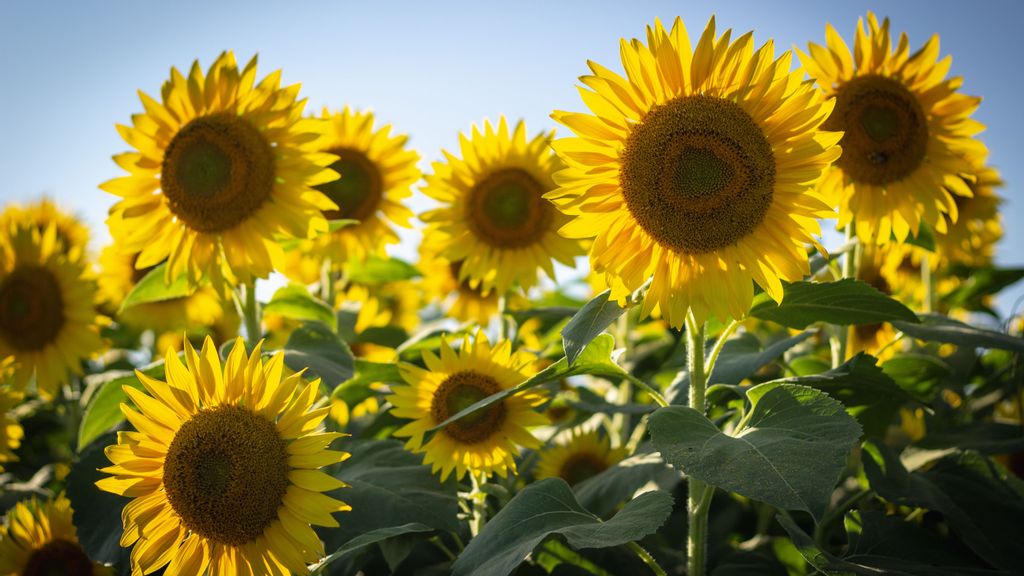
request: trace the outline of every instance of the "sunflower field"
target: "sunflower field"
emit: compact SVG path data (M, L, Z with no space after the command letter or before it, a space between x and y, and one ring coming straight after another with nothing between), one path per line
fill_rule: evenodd
M1024 268L997 266L1005 185L980 136L980 97L966 92L937 36L912 39L884 15L868 12L858 20L821 26L789 51L761 32L734 31L714 16L702 22L654 19L619 42L618 61L581 61L576 108L550 112L559 133L528 125L514 114L477 119L450 150L415 150L408 133L367 109L344 104L311 111L305 91L239 50L170 70L115 127L123 141L100 188L108 202L106 242L56 199L0 205L0 576L179 575L643 575L1024 575L1024 316L996 299L1024 277Z

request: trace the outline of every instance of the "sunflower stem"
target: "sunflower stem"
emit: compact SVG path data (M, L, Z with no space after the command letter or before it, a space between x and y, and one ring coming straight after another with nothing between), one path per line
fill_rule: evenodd
M328 257L324 259L321 267L320 282L320 287L321 297L327 305L334 309L336 295L335 276L333 272L333 263L332 258Z
M259 340L262 335L260 312L259 305L256 298L256 279L243 286L244 296L244 304L243 308L246 337L248 346L252 349Z
M650 554L641 546L635 542L630 542L626 545L649 567L656 576L667 576L667 574Z
M470 476L472 487L469 497L471 510L470 527L471 538L475 538L482 530L486 522L486 493L482 490L482 486L486 481L486 477L478 478L471 471Z
M923 311L926 313L934 312L936 307L936 289L931 268L929 255L925 254L922 258L920 266L921 279L924 289L924 294Z
M688 487L687 518L688 524L687 547L687 576L704 576L707 544L708 514L713 488L698 479L688 476ZM689 406L703 415L706 409L705 396L707 375L705 371L704 338L705 330L703 325L699 325L691 310L688 314L686 322L688 368L689 378Z
M708 356L705 363L704 373L710 375L726 342L738 328L742 322L736 320L732 320L719 336Z
M850 244L856 239L856 232L852 221L845 229L847 252L843 257L842 278L856 278L858 269L860 246L859 242L853 245ZM832 363L834 369L839 366L846 360L849 337L853 326L838 326L836 330L836 334L832 343Z

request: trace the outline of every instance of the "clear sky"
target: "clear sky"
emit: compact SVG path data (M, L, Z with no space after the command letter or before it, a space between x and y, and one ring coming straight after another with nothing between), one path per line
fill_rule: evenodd
M35 0L0 0L0 108L5 114L0 154L5 182L0 188L0 202L29 200L46 193L88 220L99 243L108 241L103 221L114 197L99 190L96 185L121 173L109 157L128 149L113 127L142 111L136 89L156 96L172 65L186 71L196 57L206 68L221 50L232 49L243 64L253 52L260 56L260 77L280 67L286 84L300 82L310 111L346 105L373 109L381 120L410 135L425 171L443 148L455 150L458 132L485 118L525 118L529 132L556 128L549 115L553 109L585 110L575 88L589 58L619 71L618 38L640 37L657 16L668 24L676 15L683 17L694 41L713 12L721 29L729 27L740 33L753 29L758 44L773 37L778 52L811 40L823 44L825 22L831 22L850 43L857 18L870 9L892 18L894 32L906 31L915 50L933 33L940 33L942 53L953 55L952 74L964 76L964 92L985 97L975 117L989 127L981 136L990 148L990 162L1000 169L1008 184L1003 190L1005 235L996 260L1005 266L1024 266L1024 203L1019 198L1024 169L1019 141L1024 128L1021 105L1024 83L1019 32L1024 3L1017 0L927 0L891 2L783 1L760 2L650 1L390 2L241 2L117 0L90 2ZM1005 314L1024 290L1018 286L998 303Z

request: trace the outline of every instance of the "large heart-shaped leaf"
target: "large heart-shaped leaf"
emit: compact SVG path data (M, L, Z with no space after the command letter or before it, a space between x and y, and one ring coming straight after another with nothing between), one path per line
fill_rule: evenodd
M672 406L659 409L651 416L650 429L654 444L668 462L688 475L714 486L786 509L806 510L820 520L853 443L860 437L861 428L841 404L819 390L799 385L767 383L753 388L747 393L753 405L745 425L733 435L726 434L701 413L688 407Z
M870 324L900 320L910 323L917 322L917 316L908 308L898 301L886 295L864 282L851 279L845 279L834 282L797 282L785 285L784 297L781 303L776 303L764 293L756 298L749 314L793 329L804 329L812 323L820 321L838 325L851 325Z
M948 317L936 314L921 315L921 323L917 324L901 322L893 322L894 327L911 337L927 341L949 343L964 346L1001 349L1024 353L1024 338L1016 337L1003 333L971 326Z
M307 374L321 378L323 384L328 390L332 390L339 384L352 378L354 374L354 357L346 343L324 325L317 323L306 323L291 333L284 349L284 362L291 369L296 371L307 369Z

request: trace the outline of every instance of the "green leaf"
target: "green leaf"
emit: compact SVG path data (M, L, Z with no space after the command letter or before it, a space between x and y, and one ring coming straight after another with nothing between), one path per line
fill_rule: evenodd
M78 460L72 467L67 479L66 493L72 505L74 526L77 530L79 544L90 558L95 561L126 566L129 559L130 549L122 548L119 543L123 530L121 511L131 500L127 498L100 490L95 484L96 480L110 476L97 470L111 464L104 454L105 447L117 443L116 434L110 433L100 437L83 451Z
M867 283L851 279L845 279L834 282L797 282L785 285L784 297L781 303L775 303L766 293L756 296L750 315L794 329L804 329L812 323L820 321L838 325L851 325L870 324L900 320L907 322L917 322L917 316L903 304L879 291Z
M950 272L965 279L957 289L942 297L942 302L946 308L958 308L973 311L988 311L987 297L996 294L1024 278L1024 268L997 268L989 266L979 268L955 269Z
M570 366L574 364L586 346L624 313L626 309L609 300L610 290L606 290L585 304L569 321L562 331L563 344L566 357Z
M914 338L927 341L947 343L972 347L1001 349L1024 353L1024 338L1016 337L1003 333L975 327L938 314L926 314L921 316L921 324L915 324L900 322L893 322L893 326L907 335Z
M353 377L339 385L333 390L332 397L343 400L350 404L365 397L365 391L369 390L372 384L384 383L399 384L404 383L397 365L393 363L378 363L356 358L354 363L355 373Z
M854 442L860 437L861 428L839 402L812 388L790 384L765 383L749 390L748 395L753 405L746 424L732 435L727 435L702 414L688 407L672 406L659 409L650 418L650 432L655 446L668 462L688 475L714 486L788 510L805 510L820 520Z
M982 421L976 421L965 424L953 426L945 429L934 426L928 427L927 434L923 439L915 443L916 447L931 449L958 448L964 450L974 450L986 454L1013 454L1024 450L1024 429L1018 424Z
M458 531L456 485L453 479L443 484L428 466L422 465L422 456L406 451L400 442L392 440L358 440L345 443L340 448L351 453L351 458L334 469L332 473L351 487L340 490L338 497L353 508L339 517L340 526L322 532L327 549L335 549L366 533L413 523L425 525L435 529L453 532Z
M1020 568L1020 559L1015 551L1019 549L1020 522L1024 515L1024 483L999 465L974 452L961 452L944 457L923 470L909 472L897 456L887 446L870 444L865 447L863 461L864 469L872 488L882 497L895 504L921 507L940 512L951 529L979 556L997 568L1013 571Z
M279 288L270 300L263 308L264 313L276 314L294 320L319 322L329 327L333 327L336 321L334 312L329 305L311 295L305 287L295 284Z
M609 334L602 334L592 340L577 358L577 362L570 368L567 358L564 357L527 380L513 387L491 395L462 410L441 423L431 428L429 432L437 432L450 424L522 391L571 376L581 374L588 374L612 378L630 378L631 376L614 362L611 357L614 340Z
M340 383L350 379L354 374L354 358L346 343L325 326L317 323L306 323L292 332L284 348L284 362L291 369L297 371L308 368L307 374L321 378L323 384L328 390L332 390Z
M930 252L935 252L936 248L935 242L935 238L929 226L922 222L919 227L917 236L911 235L906 238L906 243L912 245L920 247Z
M77 450L80 451L98 437L126 419L120 409L120 404L130 402L123 390L124 385L142 389L142 384L134 373L129 371L117 371L117 372L92 375L86 378L88 400L79 428L77 446ZM159 361L140 370L148 376L158 379L164 378L164 362Z
M324 574L327 567L332 563L346 557L355 555L363 551L366 547L377 544L394 537L408 534L432 532L434 528L418 523L408 523L400 526L389 527L373 530L359 535L342 545L316 565L311 572L311 576Z
M162 263L151 270L136 284L124 299L119 309L119 313L138 304L163 301L191 295L195 288L189 286L187 275L182 275L169 285L165 283L165 275L166 263Z
M606 548L636 541L654 532L666 521L672 510L673 500L667 493L658 491L648 492L632 500L610 520L603 522L580 506L569 487L562 479L551 478L529 485L488 522L480 534L469 543L452 567L454 575L504 576L510 573L546 538L552 535L561 535L572 548Z
M738 384L755 373L759 369L781 357L785 352L812 336L815 332L809 331L773 343L762 349L760 341L753 334L745 333L731 339L726 342L708 379L709 384Z
M795 384L811 387L822 391L843 404L858 420L864 428L866 433L873 436L884 436L892 417L901 405L907 402L916 402L915 398L896 384L883 370L876 365L877 360L872 356L860 353L842 365L821 374L776 380L772 382Z
M923 401L930 401L938 393L939 385L951 377L951 369L944 361L931 355L923 354L905 353L894 357L883 363L882 370L901 388Z
M623 502L630 499L637 491L652 482L665 492L671 492L681 480L680 475L660 458L657 453L637 453L594 476L583 481L573 487L573 491L580 504L593 513L601 517L605 517L612 512Z
M349 281L362 284L369 284L373 285L412 279L422 276L419 270L404 260L393 258L382 258L378 256L372 256L364 262L352 262L349 266Z
M360 223L360 220L354 219L338 219L334 220L328 220L328 232L335 232L347 227L357 225Z

